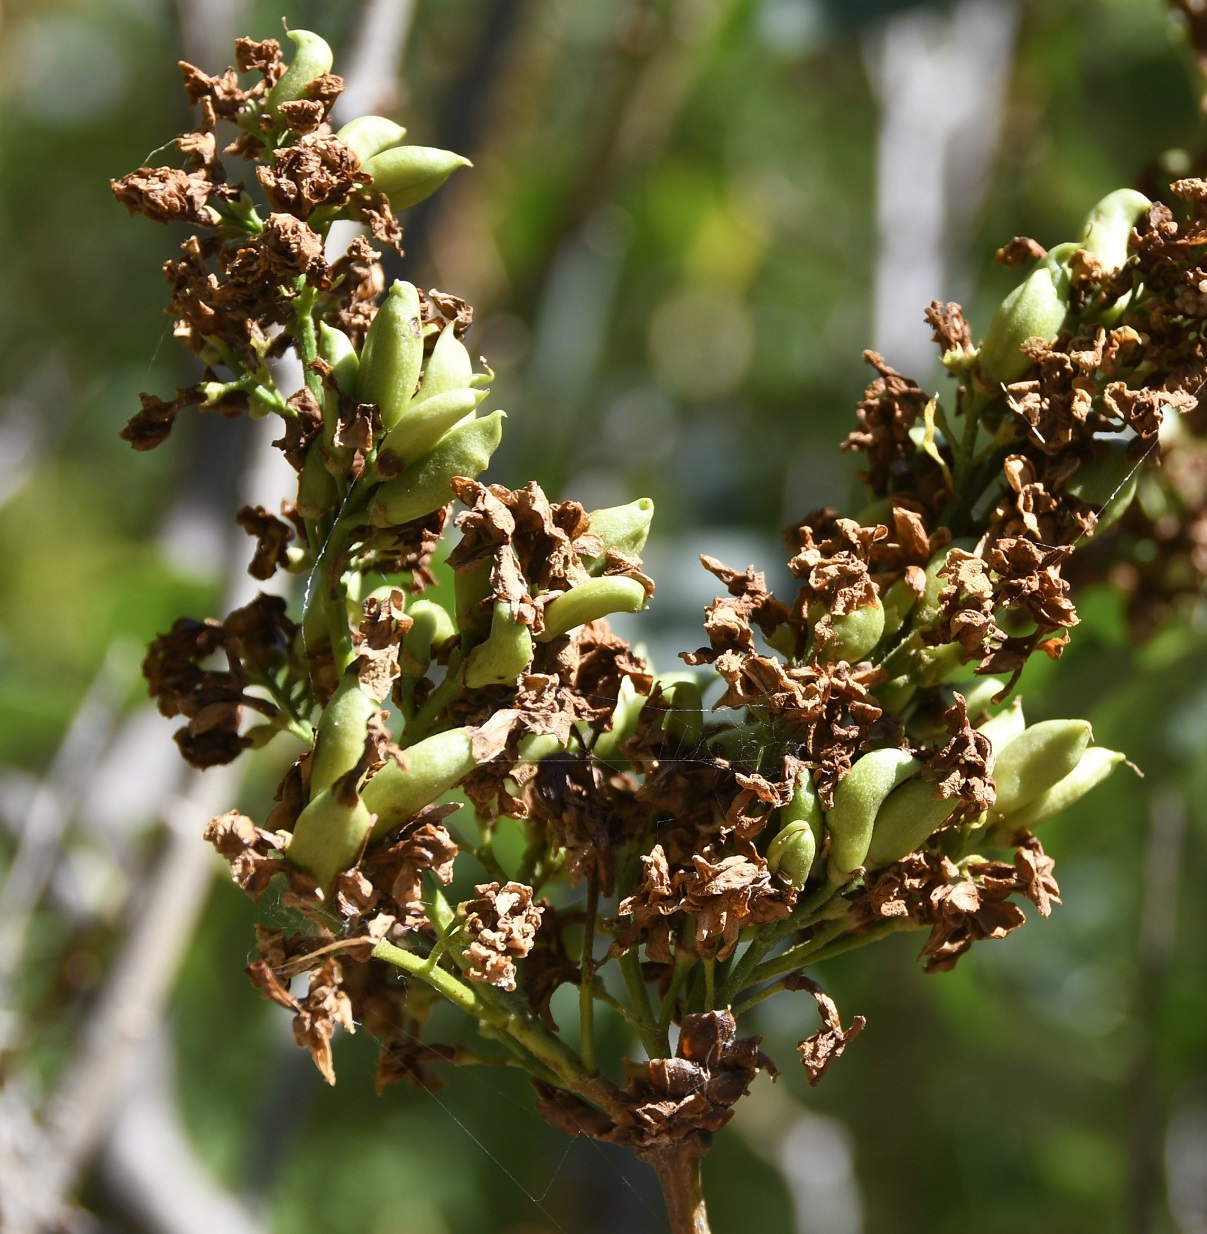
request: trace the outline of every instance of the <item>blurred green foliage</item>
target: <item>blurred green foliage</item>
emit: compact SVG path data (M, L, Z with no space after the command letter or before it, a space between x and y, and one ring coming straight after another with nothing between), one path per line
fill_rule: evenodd
M661 559L735 527L774 565L776 528L820 503L849 504L854 462L835 451L866 378L859 356L870 331L876 113L860 48L861 27L900 5L772 0L690 3L428 0L418 5L400 76L411 140L464 150L477 164L408 221L409 278L463 295L477 306L476 346L494 364L510 430L490 477L597 504L651 494ZM1046 830L1066 905L1003 943L981 944L951 975L924 977L905 938L829 965L820 974L845 1014L867 1014L869 1029L814 1094L792 1070L794 1042L816 1026L801 1002L768 1005L765 1029L791 1099L848 1127L868 1232L1184 1230L1144 1179L1177 1103L1202 1099L1207 1063L1207 910L1194 888L1206 872L1207 643L1193 614L1144 648L1129 641L1107 592L1083 600L1083 622L1061 664L1036 665L1022 685L1029 716L1089 715L1100 743L1128 751L1148 778L1120 775ZM40 773L114 639L144 643L179 614L212 612L223 580L202 554L187 576L163 552L164 527L196 511L229 510L244 437L240 426L186 417L161 451L137 457L116 436L144 389L165 395L196 377L172 342L158 269L177 243L165 230L125 216L106 188L186 124L174 61L187 51L175 8L136 0L7 0L0 29L0 338L0 746L5 764ZM372 1096L370 1043L359 1036L338 1048L339 1087L329 1092L289 1040L285 1018L243 982L254 913L233 888L219 883L180 979L174 1014L181 1110L204 1159L230 1187L261 1202L274 1228L417 1234L661 1229L659 1198L640 1166L585 1140L568 1145L534 1115L525 1085L513 1074L460 1072L438 1096L397 1088ZM1157 0L1027 0L992 183L967 260L979 275L969 314L982 327L1012 276L988 265L993 249L1017 233L1056 243L1108 189L1144 179L1163 149L1200 146L1196 80ZM741 1120L720 1138L707 1181L716 1232L791 1229L788 1188ZM98 973L108 947L47 913L37 921L24 1012L64 1042L91 985L49 977L82 949ZM1155 810L1185 808L1172 881L1144 892ZM338 50L355 35L358 4L288 3L289 23L323 30ZM1141 926L1155 893L1175 919L1167 943L1141 950ZM241 4L238 34L276 35L281 5Z

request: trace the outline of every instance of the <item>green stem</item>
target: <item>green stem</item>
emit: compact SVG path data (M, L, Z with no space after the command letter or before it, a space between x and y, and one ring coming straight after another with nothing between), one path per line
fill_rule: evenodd
M659 1030L654 1024L646 986L640 966L640 957L635 945L620 954L620 966L642 1043L650 1058L667 1057L670 1052L665 1032Z
M416 713L407 728L406 735L408 744L413 744L427 736L445 707L463 692L464 686L460 676L461 652L458 648L451 653L444 678L428 697Z
M593 949L599 892L597 876L593 870L588 876L588 895L582 947L579 999L580 1040L579 1051L585 1069L589 1072L597 1071L594 1029L594 1001L593 994L594 972Z
M695 962L695 956L690 954L682 958L677 958L673 969L671 981L662 1003L658 1020L658 1028L663 1037L667 1036L683 985ZM666 1051L669 1055L669 1041Z
M748 984L755 985L800 967L807 961L812 961L815 955L846 930L846 922L840 919L820 926L810 939L794 946L756 967L752 973Z
M298 355L302 363L306 387L321 407L323 395L322 379L312 364L318 358L318 338L313 313L319 294L318 289L307 285L304 276L299 276L295 281L294 286L297 293L293 302Z
M711 1010L716 1006L715 999L715 970L716 962L714 957L710 956L702 959L704 974L704 988L705 1010Z

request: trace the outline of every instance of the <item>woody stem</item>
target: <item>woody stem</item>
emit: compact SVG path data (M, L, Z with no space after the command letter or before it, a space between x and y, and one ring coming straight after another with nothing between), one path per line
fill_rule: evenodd
M700 1150L684 1144L673 1142L643 1154L644 1158L653 1168L659 1180L666 1202L671 1234L711 1234L702 1187Z

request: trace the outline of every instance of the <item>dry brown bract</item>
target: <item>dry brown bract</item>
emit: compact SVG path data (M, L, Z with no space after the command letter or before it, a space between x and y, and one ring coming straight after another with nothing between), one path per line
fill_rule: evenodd
M468 979L487 983L506 990L514 990L516 985L516 959L522 959L531 951L541 922L542 908L532 902L532 888L520 883L509 882L501 887L496 881L475 887L478 898L458 906L458 913L471 940L463 952L470 965L465 974Z
M868 387L855 412L859 427L851 432L842 444L843 449L859 451L867 456L869 466L858 476L878 497L886 494L894 477L908 470L918 451L908 434L927 403L927 395L915 382L902 376L876 352L864 351L864 358L880 374Z
M992 776L994 753L992 743L986 735L973 728L968 719L965 700L959 693L954 693L954 705L944 714L944 721L951 737L950 741L927 762L922 771L922 778L936 783L936 796L946 800L957 798L960 803L946 825L951 826L976 816L992 807L995 797L995 786Z

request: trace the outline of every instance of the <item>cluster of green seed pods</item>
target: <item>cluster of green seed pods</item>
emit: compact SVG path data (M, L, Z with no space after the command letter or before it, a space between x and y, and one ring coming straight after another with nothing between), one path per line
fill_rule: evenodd
M765 856L770 869L785 876L798 889L818 874L817 854L825 852L825 875L832 887L846 884L858 869L879 870L921 848L937 832L944 828L960 803L958 798L940 797L934 783L918 776L924 764L905 750L888 748L871 751L860 757L835 789L832 808L823 813L808 771L799 773L790 803L780 810L779 828L768 844ZM1027 726L1018 702L984 722L978 730L989 737L995 752L994 774L997 790L994 806L973 823L977 835L1006 847L1018 832L1031 828L1065 810L1106 779L1125 757L1119 752L1091 745L1090 725L1082 719L1058 719ZM1000 682L977 683L985 696L1001 687Z
M1131 230L1152 204L1145 196L1131 189L1120 189L1103 198L1087 216L1080 240L1056 245L1038 263L1024 281L1007 295L992 319L978 351L978 364L982 378L991 390L1019 379L1032 363L1022 347L1031 337L1053 342L1065 324L1070 302L1070 260L1079 249L1093 256L1107 275L1116 272L1126 263ZM1121 301L1099 308L1105 324L1113 324L1125 306Z

